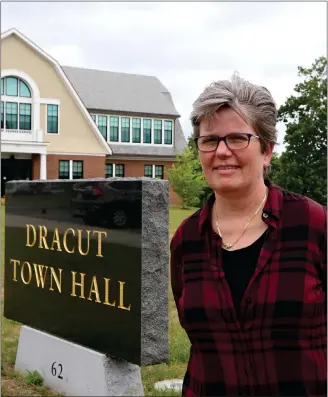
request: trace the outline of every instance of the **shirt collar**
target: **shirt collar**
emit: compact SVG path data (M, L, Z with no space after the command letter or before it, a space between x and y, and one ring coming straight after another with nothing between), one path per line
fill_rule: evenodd
M283 194L280 187L265 179L265 184L269 189L268 197L263 209L262 214L262 218L264 222L275 227L277 223L281 216L282 207L283 203ZM202 233L205 227L211 225L211 214L213 205L215 201L215 194L213 193L208 199L203 207L200 212L199 223L199 232Z

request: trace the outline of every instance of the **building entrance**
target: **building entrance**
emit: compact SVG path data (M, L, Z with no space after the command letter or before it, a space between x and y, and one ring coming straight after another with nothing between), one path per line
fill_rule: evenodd
M1 159L1 196L3 197L5 194L5 182L13 180L32 180L32 159L16 159L12 156L11 158L7 159Z

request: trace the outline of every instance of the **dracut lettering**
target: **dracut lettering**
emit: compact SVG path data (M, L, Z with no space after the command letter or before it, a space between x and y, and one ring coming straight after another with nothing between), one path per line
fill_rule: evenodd
M54 251L64 251L69 254L73 254L76 252L83 256L88 255L90 250L90 236L97 236L97 250L96 257L103 257L102 248L103 237L107 237L107 232L103 231L83 229L76 229L70 228L66 229L62 235L59 232L58 228L55 228L53 232L49 233L46 226L42 225L35 226L31 224L26 224L26 247L36 247L40 249L44 249Z

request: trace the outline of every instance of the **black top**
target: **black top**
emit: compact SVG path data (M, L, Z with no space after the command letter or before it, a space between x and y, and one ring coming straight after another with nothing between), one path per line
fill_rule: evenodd
M237 314L239 313L240 303L257 265L260 252L264 242L266 233L265 231L259 239L249 246L238 250L230 251L223 249L222 252L222 264L225 274L226 279L229 285Z

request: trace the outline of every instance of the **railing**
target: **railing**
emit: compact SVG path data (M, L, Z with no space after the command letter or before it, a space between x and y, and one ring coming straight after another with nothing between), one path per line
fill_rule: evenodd
M3 129L2 127L1 132L7 133L11 133L26 134L32 134L32 130L28 130L14 129Z
M33 130L11 129L5 129L1 128L1 140L4 141L8 140L11 141L20 141L27 142L25 141L38 142L42 142L43 140L43 135L42 130Z

